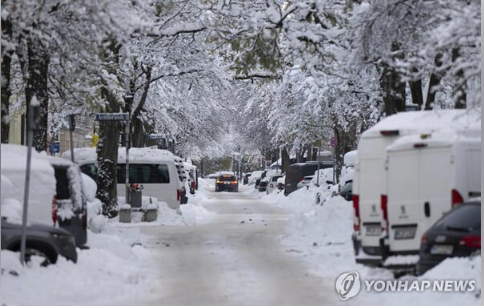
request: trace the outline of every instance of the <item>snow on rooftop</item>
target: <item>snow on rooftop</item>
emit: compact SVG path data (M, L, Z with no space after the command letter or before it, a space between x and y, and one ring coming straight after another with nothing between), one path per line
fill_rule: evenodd
M462 130L467 129L473 129L478 125L480 128L481 118L481 108L474 108L476 109L464 110L443 110L421 111L413 111L403 112L387 117L363 133L362 138L375 136L379 136L381 131L388 130L399 130L407 133L418 132L432 132L437 130L446 129Z

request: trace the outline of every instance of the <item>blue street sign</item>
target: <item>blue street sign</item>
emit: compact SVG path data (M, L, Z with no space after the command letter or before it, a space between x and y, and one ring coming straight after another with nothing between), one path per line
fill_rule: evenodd
M49 145L49 151L51 154L60 153L60 142L56 142L54 143Z
M96 114L96 121L128 121L129 117L128 113L100 113Z

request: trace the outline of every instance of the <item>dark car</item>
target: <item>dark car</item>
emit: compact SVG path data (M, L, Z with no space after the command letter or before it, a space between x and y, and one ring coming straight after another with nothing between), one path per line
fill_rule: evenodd
M346 200L348 201L352 201L352 188L353 184L352 181L348 181L343 187L340 192L339 194Z
M244 176L243 181L243 185L247 185L249 180L249 178L251 175L251 173L248 173Z
M445 259L449 257L463 257L472 255L481 249L481 201L465 203L455 207L448 213L435 223L421 238L420 257L416 269L418 276L437 265Z
M43 258L41 265L45 266L51 264L56 263L59 254L60 255L76 263L77 259L76 245L75 238L69 232L63 229L41 224L34 224L26 226L27 235L25 261L29 262L32 256L37 256ZM1 228L1 250L20 251L20 247L22 227L20 224L15 224L2 217Z
M224 191L238 192L238 182L235 176L233 175L226 174L224 175L220 175L216 181L215 187L215 191L217 192Z
M259 189L259 186L262 179L266 176L267 172L268 171L263 171L260 177L256 179L255 185L255 189Z
M304 163L298 163L290 165L286 173L285 184L285 190L284 194L287 195L297 190L297 184L303 180L305 176L315 175L314 174L318 169L318 163L320 169L325 169L333 167L333 163L329 161L323 162L312 161Z
M264 179L264 180L261 179L258 186L258 190L259 192L263 192L266 191L268 184L268 179Z

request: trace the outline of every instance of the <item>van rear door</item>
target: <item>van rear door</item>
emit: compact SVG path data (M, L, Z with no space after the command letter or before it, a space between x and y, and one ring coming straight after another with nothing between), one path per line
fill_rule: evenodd
M388 174L388 212L390 227L389 231L390 245L390 250L394 252L405 251L418 251L421 237L426 230L441 217L444 212L450 209L450 188L453 171L450 161L450 147L441 148L417 149L392 153L389 157Z

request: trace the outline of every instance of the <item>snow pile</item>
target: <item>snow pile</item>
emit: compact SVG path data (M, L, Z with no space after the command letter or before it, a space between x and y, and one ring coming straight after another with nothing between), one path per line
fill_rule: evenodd
M355 262L352 241L351 242L353 216L352 203L345 200L339 196L331 197L331 190L324 187L309 186L309 189L300 189L285 197L281 194L271 194L263 198L266 202L283 207L291 211L285 231L285 235L280 238L281 245L287 247L286 252L295 253L306 263L312 274L323 277L329 281L335 281L340 274L350 271L357 271L363 280L379 279L388 280L394 280L393 271L387 269L366 267ZM348 304L381 305L433 305L437 304L446 305L475 305L480 303L481 277L481 256L473 258L454 258L446 260L421 277L405 276L399 279L414 280L437 280L441 279L460 280L476 280L476 291L470 292L411 292L387 292L379 293L366 291L363 284L359 295L349 301ZM321 202L316 205L315 198L319 193Z
M61 257L56 264L44 268L34 263L31 268L23 268L19 262L19 253L1 250L2 286L1 305L101 305L124 304L127 300L140 299L153 288L153 282L157 277L152 265L157 263L147 249L139 245L140 239L139 231L135 229L123 230L119 231L111 229L105 234L99 234L89 233L88 250L78 250L78 262L75 264Z
M206 196L206 192L211 187L205 180L199 179L199 189L195 195L188 194L188 204L180 204L180 210L175 210L169 207L167 203L160 201L157 198L142 196L142 207L145 209L157 208L158 212L157 220L150 222L141 222L142 213L132 213L132 223L120 223L118 217L112 219L111 223L117 226L129 227L130 226L157 226L164 225L168 226L189 225L195 225L209 221L213 214L205 209L203 205L208 199ZM118 197L118 204L122 205L117 207L121 210L121 207L130 208L130 206L125 203L125 197Z

